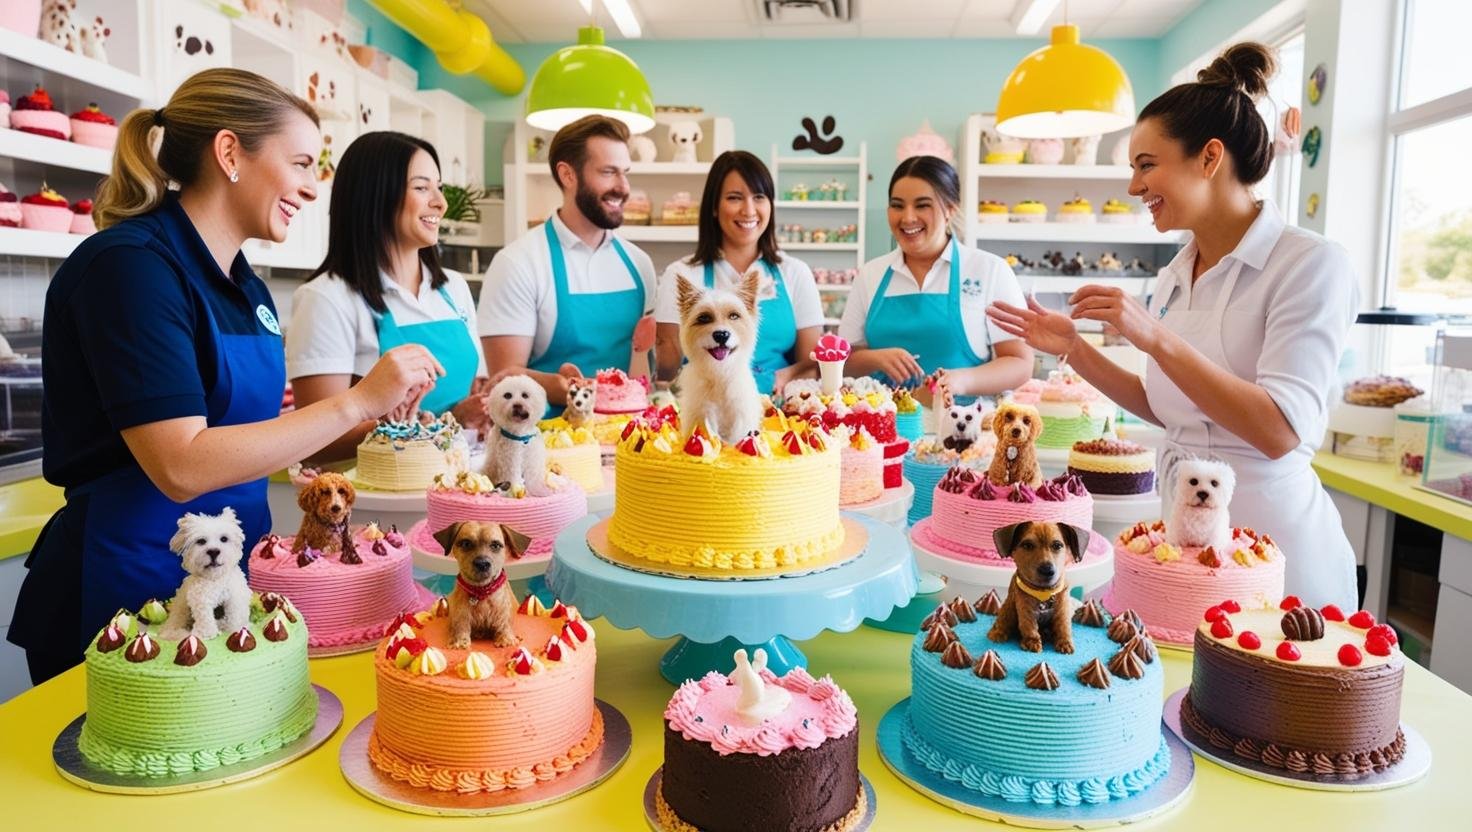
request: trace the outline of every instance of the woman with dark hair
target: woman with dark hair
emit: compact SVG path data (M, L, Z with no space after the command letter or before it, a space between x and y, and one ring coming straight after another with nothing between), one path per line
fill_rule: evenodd
M438 226L444 206L437 153L430 143L402 133L383 131L363 134L349 145L338 164L332 190L327 255L310 280L294 292L292 322L286 334L287 367L298 405L309 404L351 388L385 351L406 343L423 345L447 371L424 396L420 408L436 413L451 411L462 424L482 429L486 413L472 393L487 371L475 331L474 304L467 282L458 274L441 268L437 252ZM321 460L346 459L374 424L366 421L354 427L315 456Z
M655 309L657 366L660 380L672 379L683 359L678 337L680 319L676 289L678 276L705 288L732 288L751 268L762 270L759 312L759 331L752 364L760 392L779 391L789 380L811 374L817 365L808 357L820 336L823 316L815 280L808 264L778 250L773 227L775 188L770 172L757 156L745 151L727 151L714 159L703 190L696 251L691 257L673 262L661 278Z
M1315 608L1331 602L1347 609L1358 606L1353 554L1337 512L1310 465L1327 423L1328 401L1344 342L1358 307L1356 279L1346 251L1316 234L1288 225L1271 202L1257 199L1251 187L1266 176L1272 156L1270 130L1255 108L1276 68L1272 52L1258 43L1233 45L1189 83L1168 90L1142 110L1129 141L1133 175L1130 191L1150 209L1159 230L1188 229L1193 236L1160 275L1148 307L1118 289L1087 285L1071 296L1072 315L1050 312L1034 304L999 304L988 313L1005 329L1045 352L1066 355L1071 365L1110 399L1168 431L1159 466L1165 505L1173 504L1173 466L1190 456L1218 458L1235 468L1237 482L1229 513L1235 525L1269 530L1287 554L1286 590ZM1148 356L1144 379L1110 362L1078 336L1073 322L1082 319L1108 322Z
M918 400L930 406L933 382L943 379L949 391L964 400L1021 386L1032 374L1033 356L1027 344L988 321L984 310L995 299L1021 304L1023 296L1014 273L1001 258L959 242L960 212L959 176L950 164L934 156L914 156L900 163L890 181L888 219L897 249L863 265L845 307L838 333L855 345L848 366L854 374L871 374L897 386L915 387Z

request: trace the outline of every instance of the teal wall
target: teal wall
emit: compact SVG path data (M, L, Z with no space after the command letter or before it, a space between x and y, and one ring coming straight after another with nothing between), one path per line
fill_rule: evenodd
M1199 57L1221 45L1234 34L1282 3L1285 0L1206 0L1168 31L1159 41L1159 64L1157 70L1159 82L1166 85L1173 74Z

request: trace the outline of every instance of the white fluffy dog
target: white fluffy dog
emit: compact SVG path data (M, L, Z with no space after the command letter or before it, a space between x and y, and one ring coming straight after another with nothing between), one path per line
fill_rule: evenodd
M678 399L681 423L686 436L703 423L711 434L727 443L735 443L760 427L763 408L751 367L751 358L758 331L758 295L761 275L754 269L744 275L734 293L718 289L706 291L682 277L677 277L677 293L681 319L680 344L688 362L680 373Z
M945 448L962 452L981 439L984 416L984 400L978 399L973 404L964 406L953 404L941 411L939 415L938 436Z
M167 617L158 636L170 640L180 640L192 635L205 641L223 632L233 632L248 625L252 593L239 566L243 551L244 535L233 509L227 507L218 515L187 513L178 520L176 532L170 542L171 551L181 556L183 567L188 573L169 605Z
M507 486L512 493L524 493L531 496L543 496L549 493L546 474L546 452L538 424L547 407L546 394L538 383L527 375L511 375L498 382L486 397L486 409L492 423L487 439L485 474L498 486Z
M1180 461L1176 466L1170 514L1166 526L1166 542L1178 547L1213 547L1220 553L1229 554L1232 535L1229 508L1235 485L1235 475L1230 466L1223 462L1192 458Z

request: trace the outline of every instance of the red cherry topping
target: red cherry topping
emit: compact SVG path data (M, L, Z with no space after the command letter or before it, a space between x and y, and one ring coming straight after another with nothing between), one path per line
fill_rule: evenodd
M1345 644L1340 647L1337 655L1339 662L1343 665L1351 667L1357 666L1362 663L1363 658L1360 650L1351 644Z
M1287 661L1298 661L1301 657L1301 651L1291 642L1285 641L1278 644L1276 651L1276 655L1280 660Z
M1349 617L1348 623L1358 628L1367 630L1376 624L1374 616L1368 610L1360 610Z
M1241 612L1241 606L1234 600L1228 599L1223 601L1219 604L1220 608L1228 613L1233 613L1233 614Z
M639 426L635 420L631 420L625 424L625 425L621 432L621 440L627 440Z
M1301 601L1297 596L1289 595L1284 598L1280 603L1280 609L1286 611L1301 606Z
M1226 613L1221 606L1210 606L1204 613L1204 620L1208 622L1214 622L1225 619Z
M1366 639L1365 646L1365 650L1372 655L1383 657L1390 655L1392 647L1391 642L1387 641L1384 637L1378 634L1372 634Z
M1386 640L1389 645L1396 645L1398 642L1398 637L1394 629L1387 624L1382 623L1370 627L1367 632L1367 637L1371 637L1378 636Z
M1239 634L1237 641L1240 647L1247 650L1258 650L1261 646L1261 639L1257 634L1251 631L1244 631Z
M1326 620L1337 621L1341 622L1345 620L1344 614L1340 608L1333 604L1329 604L1319 609L1322 615Z
M1214 621L1211 626L1211 632L1214 637L1221 639L1225 639L1233 636L1233 629L1229 621L1223 616Z

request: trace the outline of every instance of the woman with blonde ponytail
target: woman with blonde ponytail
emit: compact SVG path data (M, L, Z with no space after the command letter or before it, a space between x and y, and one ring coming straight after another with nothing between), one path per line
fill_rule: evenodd
M185 512L215 514L232 507L249 542L271 530L265 476L310 455L359 422L413 406L443 369L422 347L411 345L386 353L356 387L289 414L279 414L285 376L283 344L271 296L240 251L247 238L284 241L294 215L315 196L315 166L322 139L312 107L262 76L236 69L210 69L186 79L163 108L131 112L121 127L111 175L103 182L94 210L100 231L86 239L60 267L48 287L43 328L43 474L66 491L66 504L44 528L30 556L8 639L25 649L33 681L39 683L80 662L85 644L119 608L136 609L150 598L170 598L185 574L168 544Z

